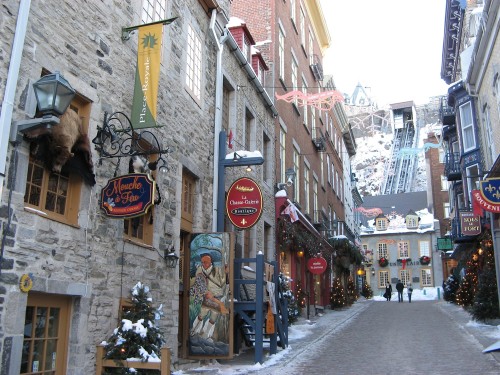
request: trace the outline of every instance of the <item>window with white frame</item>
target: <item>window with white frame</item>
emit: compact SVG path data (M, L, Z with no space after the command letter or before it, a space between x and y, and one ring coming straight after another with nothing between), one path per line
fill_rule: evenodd
M286 169L286 162L285 158L286 152L286 134L283 128L280 127L280 132L279 137L280 135L279 150L280 162L281 176L281 180L279 181L286 182L286 177L285 173Z
M332 161L331 166L331 182L332 190L335 191L335 171L334 164Z
M296 179L293 191L294 193L294 200L298 202L299 202L300 194L300 182L298 177L300 176L300 154L299 150L294 147L293 150L293 158L294 170L296 174L297 179Z
M444 163L445 161L445 154L444 150L440 148L438 151L439 153L439 161L440 163Z
M339 199L343 202L344 201L343 190L344 192L343 185L343 180L339 175L339 182L338 195Z
M432 285L432 278L431 269L427 268L423 268L422 270L421 268L421 278L420 283L422 287L431 287Z
M441 175L441 190L443 191L447 191L449 187L449 183L447 177L445 175Z
M379 283L378 287L381 288L385 288L390 282L389 271L379 271Z
M310 213L310 196L309 198L310 190L310 168L307 162L304 165L304 206L305 212Z
M463 143L464 151L466 152L475 148L476 147L475 140L473 122L473 118L472 107L471 102L467 102L459 107L460 115L460 119L461 131Z
M397 245L398 253L398 258L403 258L401 259L407 258L409 257L409 253L410 249L409 248L409 242L407 241L398 241Z
M493 130L490 118L489 108L488 104L483 106L482 116L483 124L485 131L487 150L485 154L489 160L489 164L493 164L497 157L496 149L494 139Z
M449 202L445 202L444 204L443 202L444 218L449 218L450 216L450 204Z
M309 64L312 65L314 64L314 50L313 48L314 46L313 42L314 42L313 34L311 30L309 30Z
M306 45L305 24L305 13L301 5L300 10L300 21L299 19L300 25L299 24L300 31L301 43L304 49L305 49Z
M389 258L388 248L387 243L381 242L377 244L377 253L378 259L379 259L383 257L387 259Z
M469 203L472 202L472 190L478 189L478 184L480 180L479 171L479 167L476 163L476 165L473 165L466 168L467 183L467 187L468 197Z
M331 166L330 161L330 157L327 153L327 180L329 184L331 184L330 175L331 177L330 164Z
M143 0L142 5L142 10L141 19L142 23L149 23L166 19L166 6L167 0Z
M279 71L279 78L283 81L284 81L285 51L285 33L280 23L279 27L278 44L278 49Z
M410 270L406 269L400 269L399 272L399 278L404 285L406 287L411 281L411 279Z
M429 241L419 241L419 253L420 257L423 256L429 256L430 258L430 245Z
M313 176L313 221L315 222L319 222L319 216L318 197L318 180L316 176Z
M323 153L320 153L320 172L321 186L325 187L324 186L324 158Z
M292 86L292 90L298 90L298 65L297 60L294 53L292 52L291 72ZM298 104L297 97L295 97L294 102L295 106L299 107L298 106Z
M196 100L201 101L201 90L202 68L202 54L201 39L191 25L188 25L187 47L186 72L185 84L188 91Z
M303 123L308 129L308 116L309 118L308 111L308 107L309 106L305 105L303 107ZM308 89L307 82L306 82L304 77L302 78L303 80L302 91L305 97L307 96Z

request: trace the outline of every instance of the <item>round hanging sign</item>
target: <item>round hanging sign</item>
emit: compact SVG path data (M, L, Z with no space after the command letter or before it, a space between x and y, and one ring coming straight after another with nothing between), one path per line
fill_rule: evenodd
M327 266L327 261L322 257L315 257L317 258L312 258L308 260L307 266L309 271L314 274L321 274L326 270Z
M240 229L248 229L255 225L262 213L263 209L263 202L261 189L254 180L245 177L234 181L228 191L226 201L226 211L231 223Z

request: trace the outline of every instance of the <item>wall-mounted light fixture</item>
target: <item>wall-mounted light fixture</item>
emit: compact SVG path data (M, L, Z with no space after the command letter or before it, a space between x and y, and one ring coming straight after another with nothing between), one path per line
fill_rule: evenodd
M172 245L165 249L164 256L164 258L166 262L166 266L169 268L176 268L179 258L180 257L176 255L174 246Z
M59 72L54 72L56 73L45 75L33 84L34 93L36 98L38 111L42 114L42 117L24 120L14 121L11 128L10 141L18 141L18 133L25 133L41 127L45 127L49 128L53 125L59 124L59 116L64 114L74 97L76 92L69 83Z
M375 270L372 266L371 271L371 273L374 277L375 273Z

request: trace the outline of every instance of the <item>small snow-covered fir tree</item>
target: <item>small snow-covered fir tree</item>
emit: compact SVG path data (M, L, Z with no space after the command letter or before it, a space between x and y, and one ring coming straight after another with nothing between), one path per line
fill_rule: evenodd
M370 286L367 282L365 279L361 293L361 295L367 299L371 299L373 296L373 292Z
M449 302L456 303L456 293L460 285L458 277L452 274L448 277L448 278L444 283L443 288L444 292L443 294L444 300Z
M354 280L352 276L349 276L347 284L347 304L350 305L354 303L359 297Z
M474 259L471 255L471 258L467 262L466 274L462 279L459 287L456 293L456 303L463 307L467 307L472 306L477 289L478 279L478 268L477 259Z
M342 284L341 279L338 277L334 279L334 280L330 296L330 304L332 309L341 308L345 306L346 304L346 300L344 292L344 288Z
M300 310L295 297L290 288L289 284L291 280L290 278L280 273L279 277L281 298L285 298L287 300L288 322L290 324L297 321L300 314Z
M488 319L494 319L500 317L498 298L497 283L495 267L495 262L493 250L486 249L485 254L485 262L484 267L478 281L478 290L475 296L471 312L475 320L485 321Z
M141 360L142 362L153 361L158 361L160 356L160 350L165 341L162 333L156 324L156 320L159 320L163 314L161 304L157 310L152 307L152 299L149 292L149 288L139 282L131 289L131 297L132 305L124 311L120 326L115 329L105 346L105 359L111 359L122 360L131 358ZM107 369L106 374L156 374L158 371L150 370L128 369L116 368L118 369Z

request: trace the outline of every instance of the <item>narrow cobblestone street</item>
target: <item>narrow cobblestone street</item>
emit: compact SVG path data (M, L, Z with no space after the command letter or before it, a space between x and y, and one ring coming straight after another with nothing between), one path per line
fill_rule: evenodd
M302 338L291 340L289 349L277 354L279 360L266 354L264 367L250 367L253 363L253 351L249 350L228 361L220 361L221 368L210 366L182 372L186 374L247 374L251 373L281 375L310 374L331 374L335 375L376 374L500 374L500 351L485 353L481 352L487 347L497 340L488 335L495 335L498 330L497 324L479 326L467 324L472 321L470 315L458 306L442 301L387 302L379 302L371 300L360 300L349 308L333 311L329 310L322 316L311 316L310 333Z
M442 303L427 301L420 301L411 303L399 303L371 302L363 310L340 326L329 329L322 328L323 324L318 325L316 339L300 349L289 361L260 372L270 374L302 374L306 373L323 374L488 374L500 374L500 364L494 354L482 354L483 347L476 338L464 330L456 319L440 307ZM335 319L335 313L331 313L326 319Z

